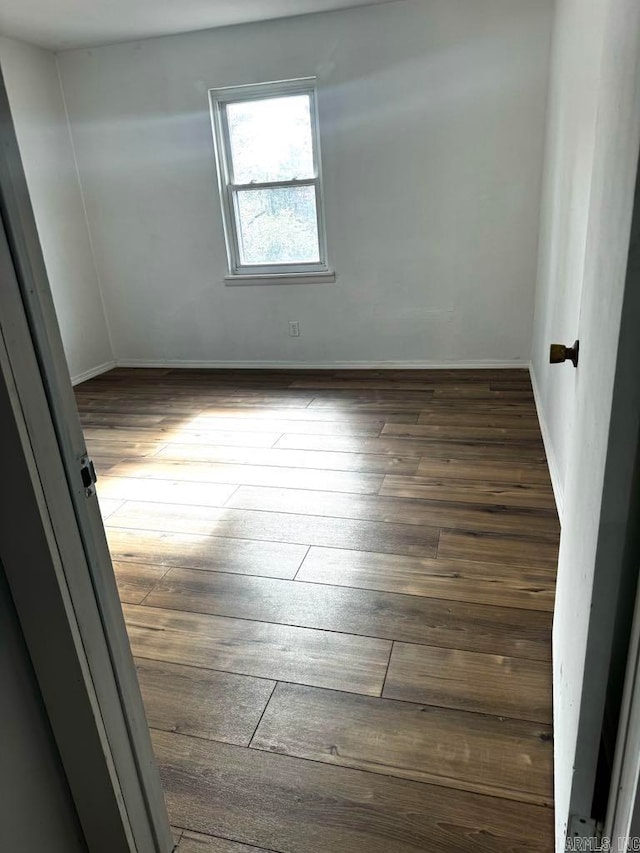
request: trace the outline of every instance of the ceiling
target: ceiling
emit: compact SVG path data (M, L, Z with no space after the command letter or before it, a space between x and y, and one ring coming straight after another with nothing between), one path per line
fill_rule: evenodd
M387 2L390 0L0 0L0 33L55 50L93 46L237 24Z

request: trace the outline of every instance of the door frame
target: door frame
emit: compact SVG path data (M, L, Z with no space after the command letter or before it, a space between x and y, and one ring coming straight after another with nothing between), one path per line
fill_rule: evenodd
M636 597L635 611L631 636L618 734L607 812L604 828L603 837L609 841L612 850L626 851L631 838L640 838L640 588Z
M618 489L618 516L624 523L624 528L611 531L617 540L621 568L616 611L616 632L612 649L612 664L619 679L624 667L624 679L619 704L620 709L604 832L604 837L611 841L613 850L626 850L629 838L640 837L640 587L638 580L640 573L640 386L637 367L640 363L640 338L637 332L640 322L640 157L636 181L620 332L607 465L614 469L610 487L611 500L615 499L614 487ZM609 525L617 516L610 511Z
M0 74L0 425L3 434L0 444L0 503L13 511L0 514L0 555L84 835L90 853L169 853L174 845L96 496L83 480L82 468L87 456L4 84Z

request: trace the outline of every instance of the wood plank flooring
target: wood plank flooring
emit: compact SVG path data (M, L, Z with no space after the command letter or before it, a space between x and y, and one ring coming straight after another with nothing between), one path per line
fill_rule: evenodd
M75 388L87 444L98 470L98 496L179 853L432 853L545 851L553 848L553 804L550 640L559 529L529 378L525 370L347 371L180 370L119 368Z

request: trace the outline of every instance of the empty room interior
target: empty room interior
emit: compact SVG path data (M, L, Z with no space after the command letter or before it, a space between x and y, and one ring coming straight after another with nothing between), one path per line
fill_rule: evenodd
M566 620L579 567L567 559L557 577L561 531L577 491L573 400L580 394L576 341L586 314L583 290L593 209L608 15L619 0L371 0L157 4L10 0L0 18L0 66L87 450L97 473L97 496L177 853L375 853L561 851L574 801L575 732L571 656L586 645Z

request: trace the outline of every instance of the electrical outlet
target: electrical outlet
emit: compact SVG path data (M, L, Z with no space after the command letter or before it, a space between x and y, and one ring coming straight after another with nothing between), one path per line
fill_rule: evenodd
M300 337L300 325L299 321L289 321L289 335L292 337Z

